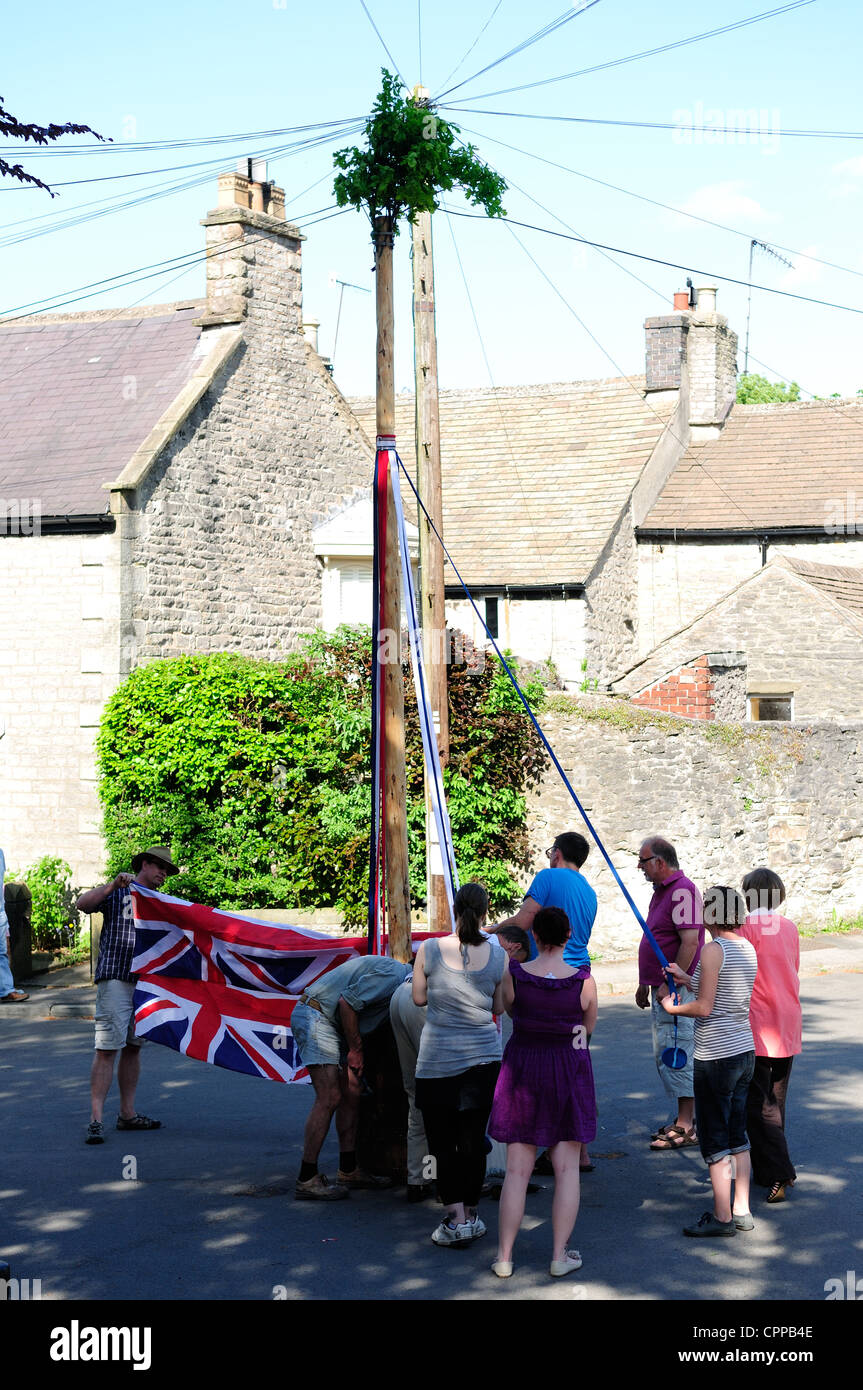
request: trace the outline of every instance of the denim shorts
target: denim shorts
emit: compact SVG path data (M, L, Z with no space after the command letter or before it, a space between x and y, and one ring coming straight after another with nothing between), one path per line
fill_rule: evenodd
M694 1085L696 1126L702 1155L708 1164L716 1163L724 1157L749 1150L750 1146L746 1130L746 1107L749 1084L754 1073L755 1055L753 1050L725 1058L694 1061Z
M296 1003L291 1015L291 1030L304 1066L321 1065L343 1066L347 1058L347 1046L344 1039L332 1022L318 1011L305 1004Z

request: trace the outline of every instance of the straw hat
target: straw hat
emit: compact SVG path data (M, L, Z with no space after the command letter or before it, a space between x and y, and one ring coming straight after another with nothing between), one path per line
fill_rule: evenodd
M135 855L131 862L132 870L137 873L140 869L145 858L157 861L164 866L169 876L179 873L179 868L172 862L170 846L154 846Z

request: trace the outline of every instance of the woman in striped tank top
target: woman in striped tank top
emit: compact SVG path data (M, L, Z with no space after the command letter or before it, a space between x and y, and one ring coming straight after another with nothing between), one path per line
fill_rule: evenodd
M676 982L696 992L696 1000L676 1006L669 995L661 1001L668 1013L695 1017L694 1074L696 1125L702 1154L709 1168L714 1201L714 1212L705 1212L697 1223L683 1229L686 1236L732 1236L755 1227L749 1210L750 1146L745 1125L747 1095L755 1064L754 1040L749 1021L750 1000L758 966L753 946L738 933L748 914L744 901L734 889L720 886L709 889L704 896L704 922L714 939L702 952L699 964L691 978L673 963L669 968Z

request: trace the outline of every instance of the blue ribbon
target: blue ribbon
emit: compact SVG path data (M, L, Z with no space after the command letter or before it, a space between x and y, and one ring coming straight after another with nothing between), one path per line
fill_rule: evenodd
M443 551L485 632L551 759L590 833L656 956L668 979L669 989L676 994L676 990L668 968L668 962L657 941L621 878L534 714L518 682L498 646L423 503L418 491L399 455L395 452L395 457L417 500L418 505L442 547ZM394 492L399 492L396 488L394 474Z

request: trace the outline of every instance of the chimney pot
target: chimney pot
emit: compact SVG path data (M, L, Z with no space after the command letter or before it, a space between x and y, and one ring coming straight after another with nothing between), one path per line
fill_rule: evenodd
M237 172L226 172L218 176L218 207L225 207L240 206L248 209L251 205L250 190L251 186L250 181L245 175Z
M310 320L304 320L302 326L305 339L316 353L319 351L318 346L318 332L320 325L320 321L312 319Z
M697 311L702 314L715 314L717 311L717 290L716 286L708 285L696 286L696 301Z
M689 295L687 290L674 293L673 301L673 305L675 312L688 311L689 307Z

